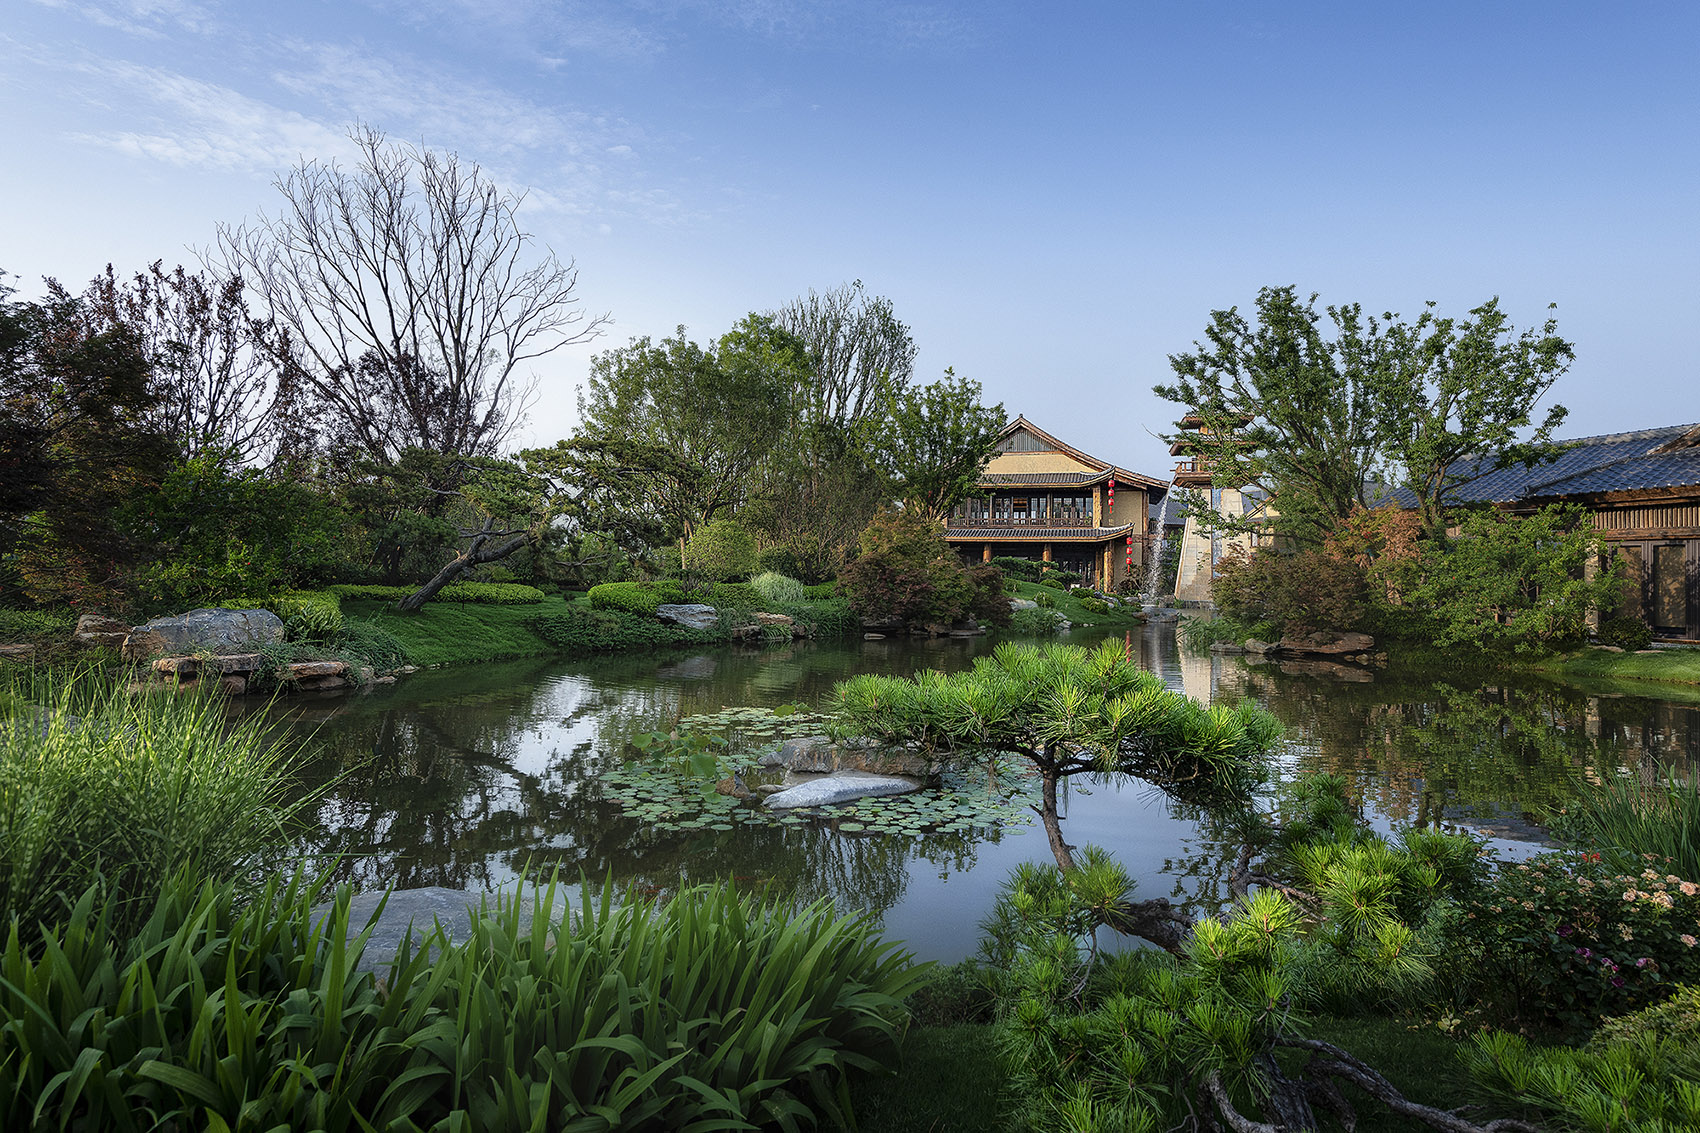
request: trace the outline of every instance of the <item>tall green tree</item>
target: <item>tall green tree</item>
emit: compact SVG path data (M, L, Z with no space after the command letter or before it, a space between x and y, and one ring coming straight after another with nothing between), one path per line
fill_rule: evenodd
M943 379L927 385L888 389L882 398L880 414L864 423L860 436L871 463L883 471L895 497L935 518L943 518L974 486L990 459L1006 418L1003 404L982 405L980 384L947 368Z
M688 339L682 326L673 337L654 343L645 336L596 357L578 401L582 424L573 442L585 460L594 462L609 482L621 485L632 507L661 516L672 538L687 539L697 528L741 505L752 491L758 472L789 423L791 396L807 374L808 356L800 341L764 316L751 315L707 349Z
M1535 423L1536 406L1573 359L1573 347L1557 335L1554 320L1518 334L1494 299L1474 309L1463 320L1439 316L1432 303L1413 321L1391 313L1366 317L1359 303L1316 308L1317 295L1301 300L1291 285L1259 291L1255 323L1233 308L1213 312L1202 343L1169 359L1177 380L1154 390L1204 423L1204 430L1182 434L1209 464L1218 486L1254 486L1273 496L1280 530L1305 544L1317 545L1356 508L1381 502L1392 487L1409 488L1430 532L1444 530L1444 510L1470 478L1515 463L1532 465L1555 454L1550 437L1567 412L1555 404ZM1486 462L1465 462L1469 454L1487 455Z
M39 303L11 301L11 291L0 284L0 550L28 599L40 602L67 600L114 610L127 604L120 587L135 552L134 541L112 521L121 504L158 486L174 454L171 439L157 430L152 419L158 403L144 346L130 328L99 319L84 303L56 288Z

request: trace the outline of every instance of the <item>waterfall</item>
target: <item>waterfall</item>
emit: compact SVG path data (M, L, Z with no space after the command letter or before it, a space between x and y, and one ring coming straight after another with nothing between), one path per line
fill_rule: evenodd
M1156 535L1149 548L1149 555L1143 588L1141 594L1141 602L1146 605L1155 605L1161 578L1163 553L1166 547L1166 517L1169 506L1174 494L1174 488L1172 480L1160 506Z

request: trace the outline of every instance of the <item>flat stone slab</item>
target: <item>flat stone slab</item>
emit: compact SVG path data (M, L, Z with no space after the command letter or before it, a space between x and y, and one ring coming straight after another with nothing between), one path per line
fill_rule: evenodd
M252 645L282 642L285 624L274 613L260 609L240 610L208 609L202 608L171 618L155 619L134 629L130 645L139 646L143 640L150 646L157 642L167 652L186 653L204 650L229 654L246 652Z
M661 604L657 609L657 618L664 623L680 625L689 628L706 630L715 628L719 623L719 614L713 606L697 603L676 603L674 604Z
M778 810L833 805L865 797L894 795L908 793L921 789L922 784L914 779L852 771L842 771L809 781L768 796L764 805Z

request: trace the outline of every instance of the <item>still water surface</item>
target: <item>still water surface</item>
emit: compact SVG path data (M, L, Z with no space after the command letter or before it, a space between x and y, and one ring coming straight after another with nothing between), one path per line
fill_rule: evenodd
M795 827L738 826L726 831L660 832L601 798L598 776L632 754L626 741L636 733L668 729L682 717L729 707L820 703L836 681L855 673L962 669L994 646L988 638L802 643L776 650L722 650L696 655L633 655L579 662L536 660L426 672L361 697L290 704L287 718L314 757L313 775L332 784L315 811L317 845L341 857L340 876L364 886L494 888L512 880L526 865L658 889L729 876L806 900L829 896L842 910L867 910L921 958L951 961L974 953L980 920L1012 865L1050 857L1038 822L972 832L906 837L840 832L828 818ZM1140 661L1174 688L1204 700L1252 698L1278 716L1288 730L1272 760L1272 784L1309 770L1346 774L1372 821L1383 827L1436 821L1481 831L1509 854L1538 847L1540 808L1563 803L1575 776L1700 763L1700 692L1689 703L1644 696L1645 685L1569 686L1527 677L1468 680L1457 674L1389 676L1358 684L1248 665L1242 658L1184 655L1168 626L1150 626L1134 642ZM1110 848L1138 880L1138 893L1217 906L1234 849L1214 837L1207 816L1137 781L1075 778L1064 800L1068 840Z

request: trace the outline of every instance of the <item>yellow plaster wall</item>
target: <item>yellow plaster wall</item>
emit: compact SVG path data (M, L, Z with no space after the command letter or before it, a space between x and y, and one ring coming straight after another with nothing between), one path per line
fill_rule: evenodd
M1067 473L1094 472L1099 470L1062 453L1054 452L1024 452L995 454L985 471L994 474L1023 474L1061 472Z

